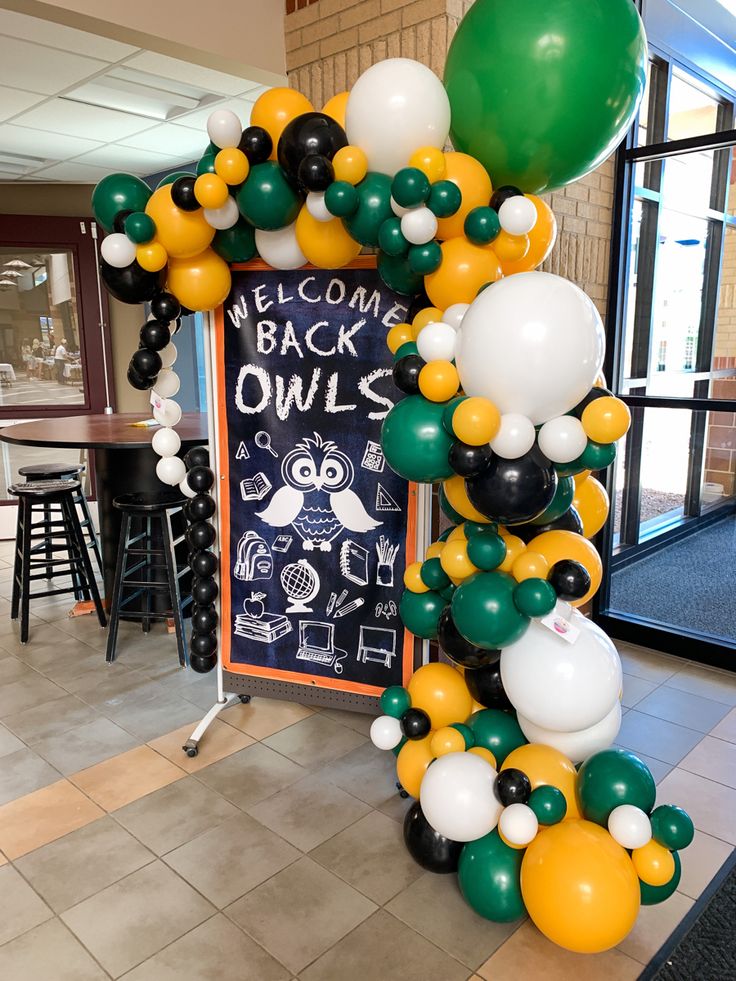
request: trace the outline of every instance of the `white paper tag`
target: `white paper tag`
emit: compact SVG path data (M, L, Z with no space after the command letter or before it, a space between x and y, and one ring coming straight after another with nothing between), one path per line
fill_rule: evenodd
M565 641L570 644L574 644L580 634L580 629L560 614L557 610L554 610L539 621L543 625Z
M160 410L162 406L163 399L153 391L151 391L150 398L150 403L154 409Z

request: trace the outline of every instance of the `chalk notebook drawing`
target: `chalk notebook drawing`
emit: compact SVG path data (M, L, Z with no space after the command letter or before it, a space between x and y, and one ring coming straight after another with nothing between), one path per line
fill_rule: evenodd
M343 270L271 270L258 263L233 268L233 291L217 314L218 422L223 519L222 550L222 653L226 671L375 695L386 686L408 680L413 645L398 616L404 565L414 559L415 489L386 467L379 441L383 418L400 396L391 379L392 359L385 342L387 330L406 317L406 300L383 285L370 256Z

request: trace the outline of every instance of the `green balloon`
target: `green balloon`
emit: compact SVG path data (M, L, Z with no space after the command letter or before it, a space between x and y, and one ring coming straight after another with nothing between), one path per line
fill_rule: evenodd
M445 588L451 584L450 578L444 570L438 557L434 557L423 562L420 571L420 577L422 581L429 589L433 589L438 591Z
M407 480L428 483L446 479L453 473L447 458L452 441L442 426L442 413L444 406L440 403L434 403L419 395L413 395L404 398L390 410L383 423L381 441L386 461L392 470Z
M162 178L157 185L156 189L173 183L181 177L196 177L197 175L191 172L175 171Z
M514 601L518 609L525 615L529 617L543 617L554 609L557 601L557 595L552 585L544 579L538 578L528 578L517 585L514 591Z
M198 177L206 173L215 173L215 158L219 150L210 148L213 146L211 144L197 163L196 173Z
M495 522L481 523L468 520L464 522L464 529L466 537L468 541L476 535L483 535L489 532L498 532L498 524Z
M525 915L526 910L522 897L520 882L521 867L525 850L508 847L499 836L498 830L494 829L488 835L464 845L458 864L458 884L465 900L476 913L489 920L502 923L511 922Z
M569 463L563 464L554 464L554 468L559 478L563 478L576 475L583 472L585 468L581 463L579 458Z
M583 762L578 773L576 784L576 795L581 812L585 818L606 827L611 810L622 804L631 804L649 813L654 806L656 795L654 779L646 765L632 753L624 749L612 748L596 753Z
M152 193L148 185L136 176L123 173L114 173L103 178L95 187L92 196L92 207L95 218L107 233L113 232L115 219L121 211L143 212Z
M443 513L455 526L462 524L464 520L463 516L458 513L452 506L447 498L444 488L440 485L438 492L438 502ZM448 529L448 534L454 529Z
M427 203L430 210L439 218L449 217L457 212L462 202L462 194L459 187L453 182L448 180L442 180L433 184Z
M616 456L616 443L600 444L589 440L586 448L578 459L582 470L588 470L597 471L605 469L613 462Z
M418 348L415 342L406 342L399 347L394 355L394 361L396 362L409 355L418 355Z
M406 167L396 172L391 185L391 195L400 207L411 208L423 204L429 197L431 188L429 180L422 170L412 167Z
M406 628L409 632L422 639L436 639L439 618L446 604L439 594L431 590L423 593L414 593L406 589L402 595L399 608L399 613Z
M457 408L462 402L466 400L467 396L463 395L452 398L446 405L443 415L443 425L447 431L452 436L454 436L454 430L452 424L452 419Z
M568 511L573 501L575 490L575 484L574 479L570 476L558 477L557 487L552 501L545 511L529 523L536 525L545 525L556 520Z
M336 217L345 218L351 215L357 210L359 203L359 196L355 187L346 181L334 181L327 189L325 193L325 205L330 213Z
M450 603L455 592L457 587L454 583L450 582L447 586L439 590L440 594L447 603Z
M125 219L124 226L125 233L130 240L137 244L144 244L150 242L156 233L156 226L154 221L149 215L144 212L133 212Z
M282 228L295 221L301 206L301 199L287 179L281 167L275 161L266 161L251 168L247 179L237 192L236 199L241 213L255 228L265 230L274 230Z
M676 890L681 878L681 863L678 851L672 853L675 865L675 871L672 877L668 882L661 886L652 886L639 879L641 904L643 905L654 905L662 902L669 898Z
M379 232L384 221L394 216L391 206L391 178L384 174L370 171L355 189L358 195L358 206L354 213L343 219L345 226L351 237L364 246L377 246L379 242Z
M551 785L541 785L532 791L528 803L541 825L553 825L563 820L567 811L567 801L561 790Z
M496 531L485 526L479 526L482 530L469 534L467 526L465 530L467 538L467 554L472 564L482 571L491 571L495 569L504 561L507 551L506 544Z
M403 295L411 296L423 289L423 277L412 270L407 259L403 256L391 256L381 251L378 256L378 271L382 279L390 289Z
M410 269L417 274L422 276L430 274L441 266L442 258L442 252L439 243L434 240L423 245L414 245L410 247L408 254L408 261Z
M495 709L483 709L473 714L468 723L473 732L475 740L475 745L489 749L495 756L497 763L497 770L501 768L507 756L514 750L528 743L514 715L504 711Z
M403 735L398 745L392 749L393 754L397 757L407 740Z
M653 837L660 844L672 851L680 850L687 847L692 842L694 835L694 825L688 813L676 805L660 805L653 810L650 816Z
M475 744L475 737L472 729L464 723L452 723L450 727L455 728L463 736L465 743L465 750L472 748Z
M496 187L510 183L529 193L548 192L576 180L597 167L622 139L636 112L646 83L647 45L643 25L632 0L607 0L597 3L575 3L570 0L477 0L460 23L447 56L444 81L450 101L452 118L451 135L455 149L475 156L489 172Z
M494 241L500 233L501 227L498 213L490 207L476 207L469 212L465 219L464 230L466 237L476 245L486 245Z
M241 217L235 225L228 229L217 231L211 245L214 251L229 263L236 263L247 262L256 255L255 232L254 227Z
M459 632L468 642L484 649L499 649L514 643L526 632L530 619L518 609L514 601L514 591L517 584L513 577L503 572L478 572L459 586L452 599L452 617Z
M379 246L387 255L394 256L399 256L407 254L410 244L401 231L401 223L399 218L394 216L393 218L388 218L383 222L379 231Z
M383 714L396 718L400 718L411 706L411 698L407 689L397 685L386 688L382 693L380 697L380 707Z
M443 531L438 537L438 541L446 542L449 538L450 534L455 530L453 526L450 526Z

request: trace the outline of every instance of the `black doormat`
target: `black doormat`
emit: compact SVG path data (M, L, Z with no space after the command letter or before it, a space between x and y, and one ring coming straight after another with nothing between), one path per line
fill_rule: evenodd
M680 924L640 975L639 981L730 981L736 978L736 851L733 851L707 888Z

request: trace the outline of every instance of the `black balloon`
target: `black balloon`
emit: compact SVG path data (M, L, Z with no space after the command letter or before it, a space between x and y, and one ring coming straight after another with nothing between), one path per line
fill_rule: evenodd
M120 234L125 232L125 222L128 216L134 213L132 210L123 210L118 212L113 221L113 231Z
M562 515L553 521L543 525L528 523L513 526L512 533L520 538L526 543L530 542L533 538L547 531L560 530L570 531L582 535L583 528L581 519L576 509L572 506Z
M168 326L156 320L150 320L140 329L140 340L142 347L150 349L154 351L160 351L170 343L171 334Z
M161 322L167 325L171 320L175 320L180 315L181 307L179 302L171 293L165 292L160 292L151 302L151 313L152 317Z
M299 183L298 176L300 165L305 158L311 155L319 155L331 161L337 151L348 144L347 137L343 128L332 118L321 112L308 112L298 116L288 123L279 139L277 153L279 164L293 182Z
M437 638L440 646L449 659L467 669L476 669L492 663L498 660L499 652L478 647L471 644L458 632L451 614L451 608L448 604L442 612L438 624Z
M209 494L199 494L188 501L185 507L185 512L186 516L189 521L201 521L206 520L214 515L216 508L214 499Z
M418 380L419 374L426 363L419 355L409 354L396 361L393 366L392 373L394 384L403 392L410 395L419 393L419 387Z
M151 379L157 376L162 366L161 358L157 351L154 351L147 348L141 348L133 354L130 363L130 368L143 378Z
M211 576L217 571L218 563L217 558L213 552L204 550L194 551L190 561L190 567L195 575L203 578Z
M177 179L171 186L171 197L174 204L181 210L189 212L198 210L201 206L195 197L194 188L197 177L189 176L184 176Z
M187 481L190 488L198 493L203 493L209 490L212 486L214 482L214 473L208 466L194 466L187 472Z
M100 263L100 269L101 277L109 293L114 297L124 303L135 304L151 301L160 290L162 272L146 272L135 260L128 266L121 268L111 266L103 258Z
M197 577L193 580L192 587L192 596L194 603L201 606L205 606L214 602L217 597L219 591L216 581L212 577L202 578Z
M456 474L465 477L473 476L481 473L489 464L493 454L489 445L474 446L461 442L456 442L451 446L448 456L448 461Z
M426 308L434 305L423 288L421 291L413 295L410 301L406 316L406 323L412 323L417 313Z
M490 207L498 212L502 204L508 199L515 196L523 196L523 192L518 187L511 185L502 185L493 192L490 202Z
M137 372L132 363L130 362L127 373L127 380L132 387L138 390L143 391L151 389L155 382L155 378L145 378Z
M505 692L501 678L500 669L500 651L496 651L496 660L487 665L473 670L467 670L464 676L469 692L476 701L486 707L500 710L513 708Z
M267 161L271 154L273 147L272 139L269 133L261 127L257 126L250 126L243 131L239 145L239 149L245 154L248 159L250 164L253 165Z
M201 656L206 656L214 654L217 649L217 638L214 632L203 633L193 632L190 641L190 649L192 653Z
M431 730L431 722L427 713L420 709L416 708L409 708L403 714L400 719L401 730L407 739L421 739L428 735Z
M219 618L214 604L202 607L198 606L194 608L191 618L191 625L194 632L202 634L213 632L217 627Z
M542 513L553 500L557 484L557 475L551 463L536 446L531 451L518 459L510 460L494 455L486 469L479 474L467 479L466 486L470 501L485 517L506 525L512 525L530 521Z
M601 397L612 396L612 392L600 386L595 386L590 391L574 408L570 413L580 419L584 410L590 403Z
M449 839L435 831L428 822L423 813L419 801L415 801L405 815L403 829L404 841L409 853L416 862L426 870L440 874L456 873L463 843Z
M204 550L210 548L214 543L216 537L216 533L213 525L207 522L196 522L188 527L185 533L186 540L190 547L195 550Z
M517 803L525 804L529 799L532 789L530 779L525 773L518 769L512 767L501 770L496 778L494 785L494 792L498 800L505 806Z
M302 160L298 168L297 177L299 185L307 191L324 192L334 180L334 167L328 158L318 154L310 154Z
M209 452L207 446L195 446L188 450L183 458L187 468L200 467L209 467Z
M194 653L190 654L190 667L194 672L204 674L214 669L217 663L217 659L216 654L204 655L205 656Z
M591 578L587 570L581 563L571 560L561 560L553 565L549 575L548 580L555 590L559 598L565 600L573 600L582 598L591 588Z

